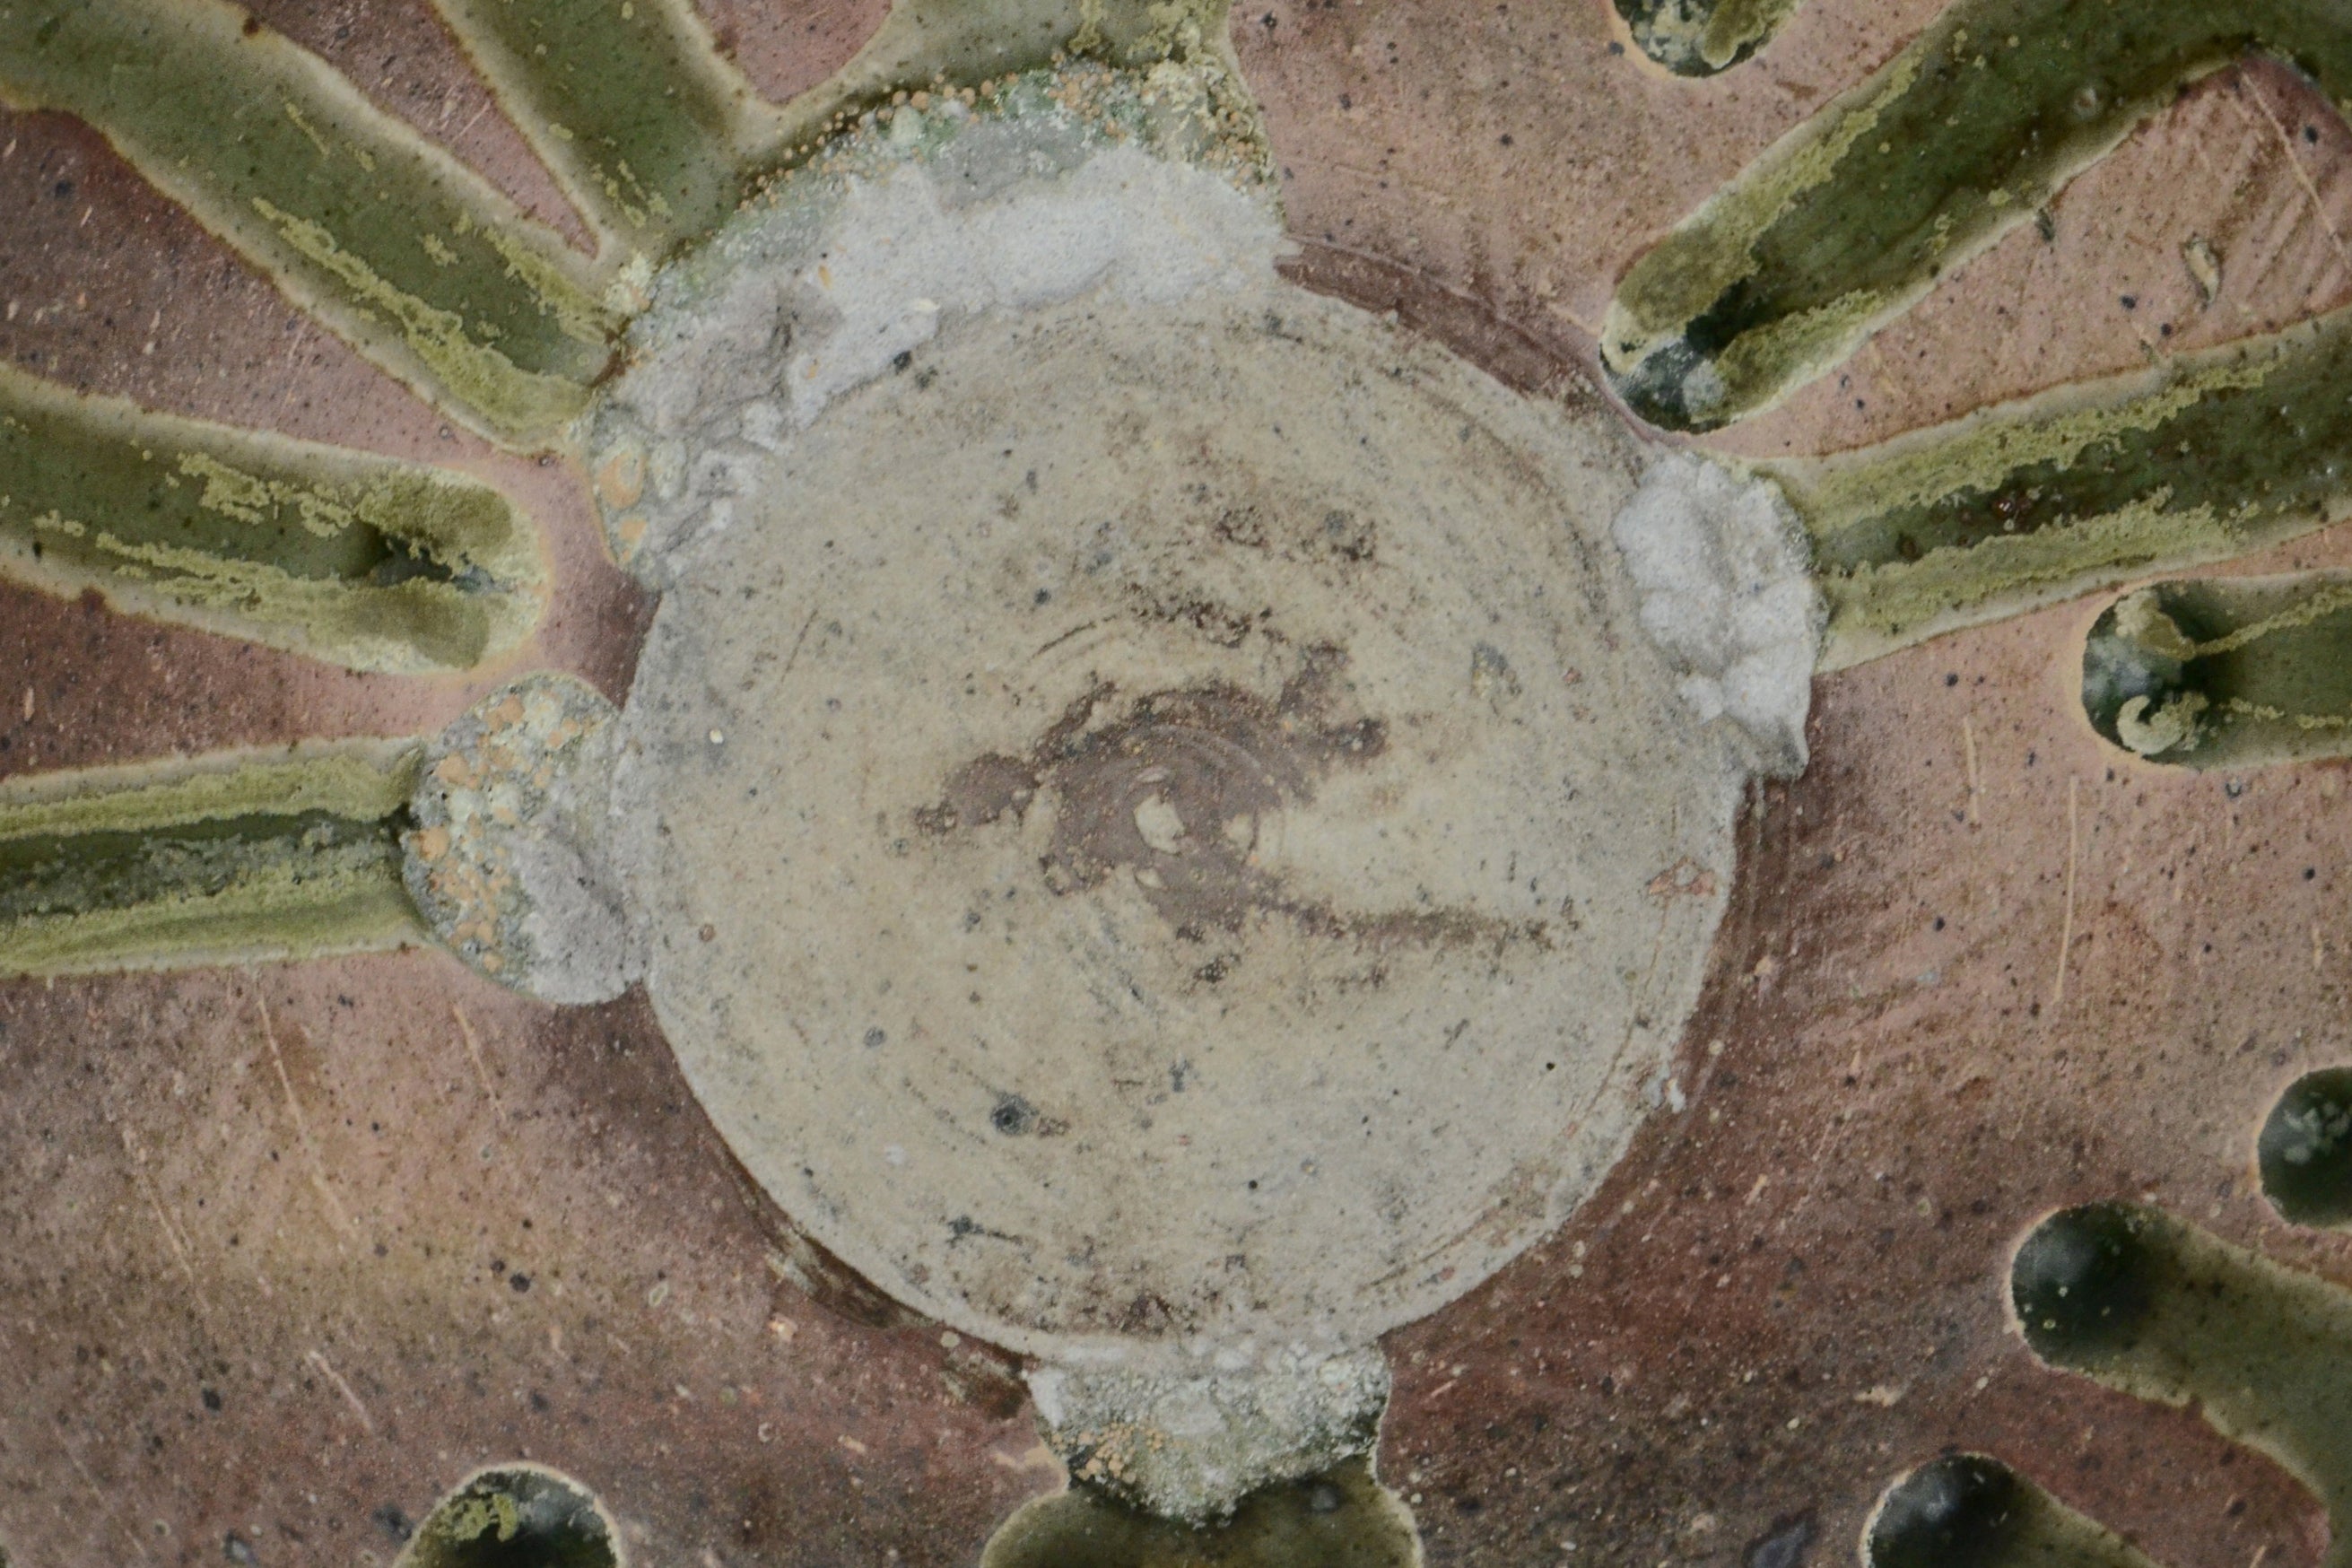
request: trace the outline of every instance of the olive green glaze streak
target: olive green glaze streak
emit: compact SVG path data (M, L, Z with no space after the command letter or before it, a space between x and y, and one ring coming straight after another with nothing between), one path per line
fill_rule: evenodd
M1884 1496L1864 1531L1864 1568L2152 1568L2149 1560L2096 1522L2072 1510L1996 1459L1975 1454L1955 1454L1934 1459L1899 1480Z
M2172 1405L2191 1405L2222 1435L2269 1454L2312 1490L2330 1513L2333 1542L2324 1563L2336 1568L2352 1561L2352 1294L2315 1278L2288 1270L2156 1211L2116 1203L2063 1211L2043 1223L2021 1245L2012 1270L2011 1299L2024 1338L2040 1359L2135 1395Z
M1710 430L1762 408L1839 361L1955 268L2032 216L2063 184L2171 100L2179 86L2260 49L2285 57L2337 96L2352 90L2352 25L2335 0L2253 0L2228 6L2168 0L1959 0L1888 65L1774 146L1630 269L1602 325L1602 353L1615 386L1642 417L1675 430Z
M2268 337L2171 360L2150 370L2072 386L1835 458L1768 464L1814 539L1817 574L1832 612L1824 668L1843 668L1958 627L1975 625L2146 574L2229 557L2308 531L2345 515L2352 500L2352 311L2339 311Z
M424 940L403 885L397 834L419 752L414 744L381 742L46 775L0 786L0 975L190 966L390 947Z
M327 65L218 0L0 0L0 99L16 107L63 110L92 122L152 181L271 275L298 300L359 349L498 437L525 443L545 440L584 405L586 383L606 364L614 321L605 313L585 266L485 182L373 106Z
M689 6L677 0L435 0L439 9L544 159L604 231L653 259L718 226L741 195L739 171L769 130L772 115L720 55Z
M2155 762L2210 769L2352 755L2352 575L2326 573L2276 577L2165 582L2128 595L2096 622L2084 647L2084 699L2088 718L2104 737Z
M67 595L96 587L124 607L368 669L416 673L468 668L520 640L542 608L541 566L534 531L502 495L478 483L423 467L144 412L117 400L83 397L0 366L0 574Z
M1801 0L1615 0L1636 46L1652 59L1680 75L1697 77L1712 75L1743 60L1768 43Z
M1228 1523L1195 1529L1143 1514L1084 1487L1030 1503L1002 1526L982 1553L981 1568L1419 1568L1423 1554L1410 1511L1373 1477L1367 1461L1347 1461L1325 1475L1267 1489L1244 1500Z

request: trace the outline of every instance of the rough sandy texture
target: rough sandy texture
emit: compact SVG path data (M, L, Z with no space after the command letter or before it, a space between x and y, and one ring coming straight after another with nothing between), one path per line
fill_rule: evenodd
M492 694L453 724L429 746L410 808L415 826L403 836L404 880L435 935L470 966L491 979L544 1001L576 1004L607 1001L625 991L642 970L641 953L602 861L601 847L614 756L614 706L592 688L572 677L541 673Z
M1231 1513L1234 1500L1276 1484L1316 1475L1371 1448L1391 1384L1388 1365L1377 1349L1329 1354L1307 1352L1264 1356L1203 1353L1172 1371L1042 1367L1028 1381L1050 1444L1076 1479L1168 1519L1192 1521Z
M1704 722L1723 720L1739 752L1761 772L1788 777L1801 773L1807 759L1804 725L1824 611L1807 568L1807 545L1795 518L1776 487L1693 454L1676 453L1654 463L1633 500L1619 513L1612 529L1641 594L1641 624L1682 676L1680 693Z

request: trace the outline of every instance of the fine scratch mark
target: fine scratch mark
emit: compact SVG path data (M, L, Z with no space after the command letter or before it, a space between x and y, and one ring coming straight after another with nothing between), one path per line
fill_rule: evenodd
M126 1152L132 1157L134 1177L150 1204L174 1258L192 1288L201 1296L201 1287L192 1265L184 1241L171 1219L151 1174L144 1169L144 1154L137 1146L130 1129L124 1128L122 1137Z
M2063 1002L2067 977L2068 960L2074 921L2078 853L2078 812L2079 775L2069 777L2067 817L2068 854L2064 889L2062 936L2051 1005L2053 1019Z
M1807 1178L1802 1192L1785 1208L1775 1224L1775 1230L1784 1234L1811 1204L1832 1167L1826 1157L1833 1145L1842 1145L1853 1121L1847 1118L1833 1117L1823 1122L1806 1162ZM1859 1080L1863 1065L1861 1048L1857 1046L1847 1077ZM1760 1175L1749 1200L1762 1191L1766 1181Z
M328 1209L336 1228L347 1237L356 1236L356 1229L333 1191L328 1180L324 1163L302 1108L292 1086L274 1031L267 1002L257 980L249 970L248 976L254 980L256 997L266 1041L271 1054L273 1065L310 1168L312 1182Z
M469 119L453 133L451 141L463 139L489 110L495 102L494 99L486 95L484 101Z
M2242 176L2225 176L2206 153L2204 137L2188 138L2188 147L2216 188L2232 189L2241 183ZM2233 291L2228 287L2227 279L2230 275L2225 273L2223 288L2216 302L2224 299L2241 320L2249 323L2260 323L2260 319L2242 297L2242 290ZM2236 112L2243 119L2243 108L2236 107Z
M351 1407L363 1429L372 1436L377 1436L377 1430L369 1412L347 1380L334 1368L320 1350L314 1348L305 1357L332 1384Z
M807 637L821 611L821 606L811 610L797 637L778 678L780 683L790 675L801 654Z
M299 318L289 347L287 360L287 389L281 400L281 407L289 404L300 384L293 373L306 335L310 320L306 315Z
M1968 822L1970 826L1981 826L1980 805L1981 784L1977 748L1970 716L1963 715L1963 734L1965 763L1969 792Z
M1034 660L1039 658L1076 637L1104 624L1104 619L1098 618L1072 628L1057 636L1040 647L1029 657Z
M487 1070L486 1064L475 1030L461 1007L453 1003L451 1012L459 1027L479 1082L491 1104L495 1121L502 1123L506 1118L501 1100Z
M101 1488L73 1447L59 1434L58 1446L81 1480L100 1504L100 1519L106 1525L113 1523L121 1505L120 1492L110 1492ZM142 1562L151 1561L135 1527L123 1525L122 1531Z
M2329 215L2321 195L2298 153L2294 138L2278 118L2257 83L2248 80L2249 93L2282 144L2285 158L2310 202L2313 213L2333 246L2341 262L2352 266L2352 254Z

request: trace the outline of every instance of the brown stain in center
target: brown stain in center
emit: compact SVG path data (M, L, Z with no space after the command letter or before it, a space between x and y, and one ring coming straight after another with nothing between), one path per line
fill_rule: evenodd
M1041 792L1053 791L1057 804L1050 845L1040 862L1045 885L1058 896L1090 891L1125 870L1181 940L1205 943L1213 931L1240 932L1255 913L1286 917L1310 935L1380 950L1400 945L1553 945L1549 921L1513 921L1452 909L1365 913L1294 897L1255 860L1267 821L1288 806L1311 803L1320 782L1340 768L1361 768L1388 752L1388 721L1348 712L1344 700L1345 651L1324 646L1308 651L1300 669L1272 700L1223 682L1149 693L1108 722L1097 721L1118 699L1117 685L1102 680L1068 706L1024 758L989 752L954 770L936 803L914 813L918 828L934 837L1022 818ZM1203 966L1195 978L1216 984L1240 960L1230 954Z

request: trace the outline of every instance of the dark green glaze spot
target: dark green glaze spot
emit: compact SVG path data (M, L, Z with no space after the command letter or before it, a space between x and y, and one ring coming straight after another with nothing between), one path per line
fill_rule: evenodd
M2044 1221L2021 1245L2012 1268L2011 1299L2029 1345L2046 1361L2071 1367L2095 1363L2130 1347L2152 1304L2161 1261L2142 1244L2143 1219L2137 1211L2119 1205L2096 1204L2063 1211Z
M1868 1531L1864 1552L1865 1568L2154 1568L2147 1560L2107 1530L2070 1510L1996 1459L1978 1454L1952 1454L1930 1462L1897 1482L1885 1495Z
M1652 59L1680 75L1700 77L1715 74L1747 58L1769 41L1800 0L1616 0L1616 6L1637 47Z
M555 1474L535 1468L512 1468L483 1472L442 1501L423 1522L398 1561L396 1568L618 1568L620 1558L605 1520L589 1492Z
M1937 1458L1912 1472L1889 1491L1869 1530L1865 1552L1868 1568L1997 1568L2011 1561L2021 1521L2021 1482L2006 1466L1983 1455L1961 1454Z
M2155 1209L2102 1203L2063 1212L2038 1227L2019 1251L2012 1283L2013 1300L2030 1348L2048 1363L2145 1399L2191 1408L2222 1436L2260 1448L2308 1487L2327 1509L2339 1543L2352 1522L2352 1295L2323 1279L2286 1268Z
M2300 1225L2337 1226L2352 1220L2352 1068L2337 1068L2315 1071L2296 1080L2275 1104L2258 1138L2257 1153L2263 1190L2282 1216Z

